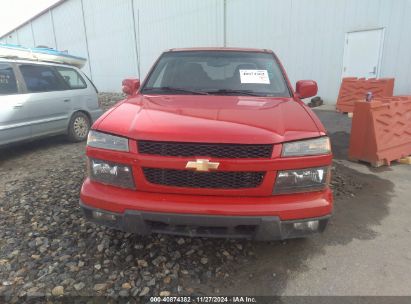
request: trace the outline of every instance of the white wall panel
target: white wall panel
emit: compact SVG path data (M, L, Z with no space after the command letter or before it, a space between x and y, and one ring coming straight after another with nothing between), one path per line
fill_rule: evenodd
M18 31L19 44L26 47L34 47L35 45L33 38L33 34L31 29L31 25L32 24L28 23L19 28Z
M6 43L11 44L19 44L18 42L18 38L17 31L14 31L10 33L5 37Z
M286 59L293 86L298 79L313 79L317 81L319 86L319 94L326 101L335 98L334 95L338 91L341 75L345 33L344 28L344 17L345 1L335 1L334 5L329 5L330 1L324 0L316 1L316 5L312 5L312 1L307 0L297 3L293 2L292 15L292 26L289 33L289 50L285 54L286 58L289 51L293 56Z
M156 59L164 50L172 48L191 47L218 46L223 46L223 1L215 0L205 0L201 1L185 0L172 1L168 0L154 0L150 1L142 0L136 0L135 5L136 27L139 32L139 44L141 67L141 77L145 77L148 71Z
M251 6L249 0L227 0L227 46L263 48L275 48L279 54L287 49L288 35L291 26L291 22L289 13L291 9L292 5L291 1L277 1L274 6L271 0L255 0Z
M47 46L52 48L56 48L55 44L52 25L50 15L48 11L32 21L33 30L34 34L35 44L37 46L41 45L42 46Z
M278 55L283 63L293 84L299 79L313 79L317 81L319 86L319 94L329 103L335 103L342 75L342 62L346 32L360 30L385 27L385 38L381 73L381 77L396 77L395 93L400 94L411 93L411 56L407 55L411 53L411 36L407 29L411 29L411 2L407 0L392 1L388 0L338 0L334 1L322 0L293 0L288 1L274 0L255 0L251 6L249 0L227 0L227 36L228 46L260 47L273 49Z
M131 0L110 0L88 1L83 1L91 68L93 80L101 91L121 91L121 82L125 77L137 75L137 61L135 51L134 37L133 33L134 27L132 20Z
M67 50L69 54L83 57L88 59L86 64L82 69L89 77L91 76L89 63L90 61L88 57L85 31L82 16L82 11L81 0L73 0L64 2L59 6L53 9L52 12L56 37L57 47L60 50Z
M395 87L394 92L399 95L403 94L407 94L411 95L411 35L410 31L411 27L411 1L394 1L384 0L381 10L385 12L380 13L380 23L385 26L385 37L382 64L381 76L391 77L395 77Z

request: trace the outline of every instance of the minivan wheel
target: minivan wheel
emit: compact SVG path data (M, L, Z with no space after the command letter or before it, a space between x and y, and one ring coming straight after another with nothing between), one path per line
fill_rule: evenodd
M86 139L91 125L89 117L85 114L81 112L77 112L75 113L74 113L70 121L68 132L68 137L70 141L77 142L83 141Z

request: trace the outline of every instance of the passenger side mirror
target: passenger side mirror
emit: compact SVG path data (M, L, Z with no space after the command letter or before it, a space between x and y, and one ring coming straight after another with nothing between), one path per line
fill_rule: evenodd
M316 82L312 80L301 80L296 82L296 93L299 98L302 99L314 96L316 95L318 91L318 87Z
M136 78L127 78L122 81L122 89L123 93L127 95L127 96L131 96L135 95L140 87L140 80Z

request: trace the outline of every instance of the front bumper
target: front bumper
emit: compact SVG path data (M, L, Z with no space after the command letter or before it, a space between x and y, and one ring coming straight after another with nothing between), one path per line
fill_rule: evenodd
M80 205L87 219L96 223L100 224L123 231L145 235L156 233L201 237L239 238L252 239L262 241L280 240L294 238L306 237L313 234L324 231L330 216L324 216L316 218L288 221L281 221L279 217L275 216L227 216L205 215L146 212L134 210L127 210L123 213L116 213L92 207L85 204L80 199ZM318 225L313 229L296 229L293 223L304 223L311 221L318 221Z
M285 195L276 195L265 197L239 197L154 193L124 189L94 182L87 178L83 184L80 196L80 204L87 219L120 230L146 235L152 233L160 233L191 236L212 237L243 238L261 240L275 240L308 236L314 233L323 231L333 210L331 189L327 189L323 191ZM295 229L294 223L303 223L310 221L318 221L318 226L314 229Z
M125 189L94 182L86 178L81 188L80 199L88 206L116 213L123 213L129 210L133 210L147 212L181 214L210 215L235 216L276 216L283 220L298 220L325 216L331 214L333 210L333 199L331 190L328 188L322 191L303 193L265 196L229 196L197 195L162 193L140 191Z

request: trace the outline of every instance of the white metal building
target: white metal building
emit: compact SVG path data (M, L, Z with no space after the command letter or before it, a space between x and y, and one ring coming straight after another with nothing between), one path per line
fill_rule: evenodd
M0 38L0 42L33 46L44 45L88 58L84 71L91 77L100 91L120 91L122 79L128 76L144 77L153 62L163 50L178 47L219 46L252 47L273 49L281 59L292 82L301 79L315 79L319 84L319 94L328 103L335 103L342 76L379 77L395 77L395 94L411 94L411 0L122 0L64 0L59 2L19 27Z

